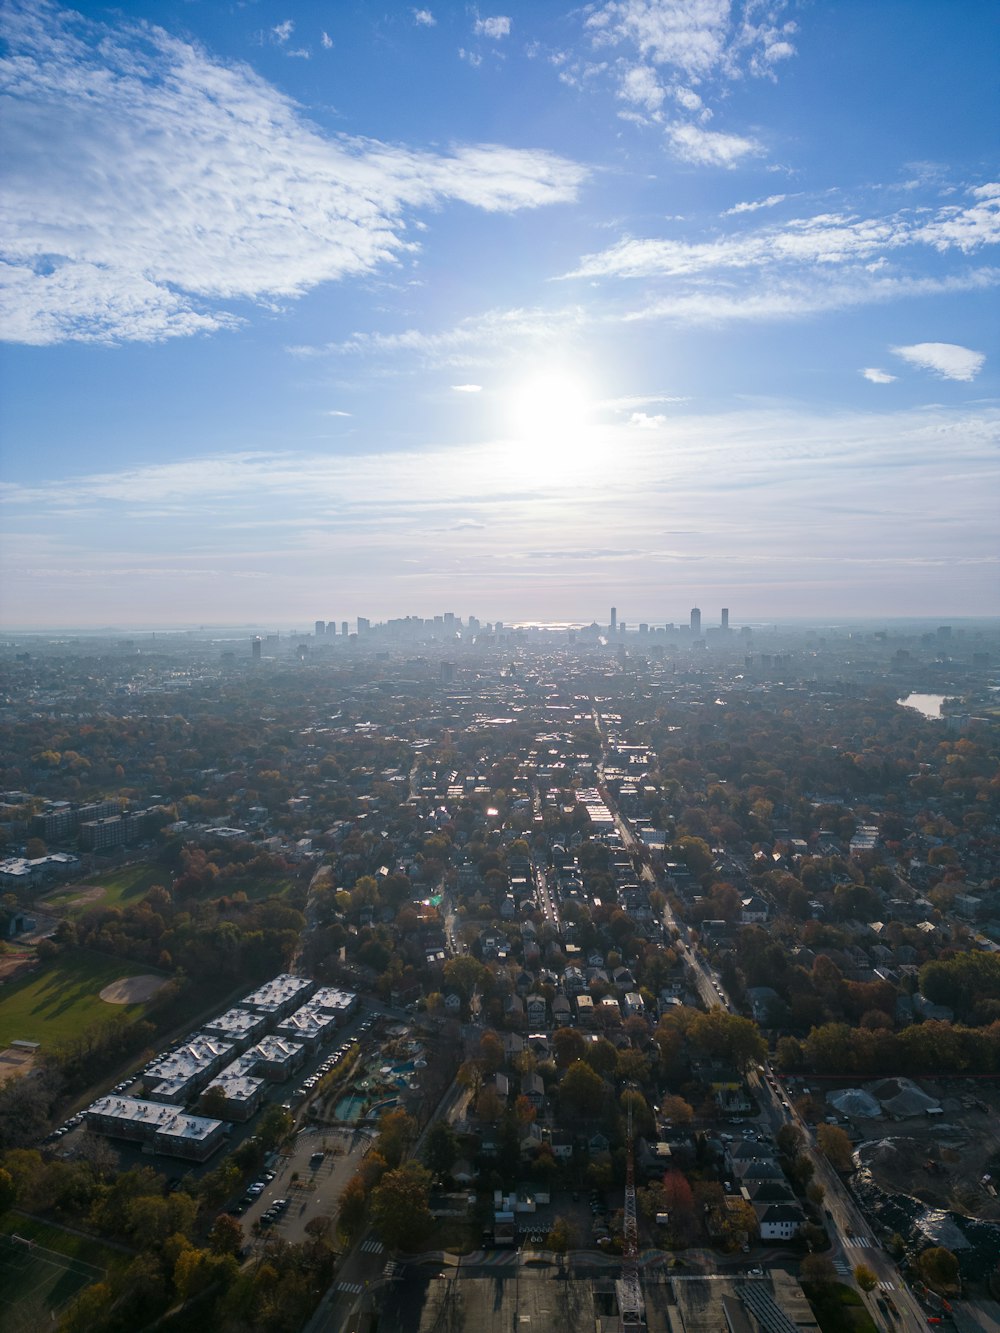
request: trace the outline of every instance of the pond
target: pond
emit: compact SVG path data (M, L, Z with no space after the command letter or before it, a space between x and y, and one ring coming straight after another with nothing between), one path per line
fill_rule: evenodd
M902 706L915 709L920 712L926 717L932 719L940 719L942 715L942 706L948 696L939 694L919 693L912 693L897 700Z

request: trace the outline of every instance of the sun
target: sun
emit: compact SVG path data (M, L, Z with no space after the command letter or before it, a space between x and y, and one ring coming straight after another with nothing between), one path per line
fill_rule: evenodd
M516 382L506 399L507 433L512 447L536 473L548 473L573 463L587 462L593 451L595 406L591 391L583 377L560 367L540 370Z

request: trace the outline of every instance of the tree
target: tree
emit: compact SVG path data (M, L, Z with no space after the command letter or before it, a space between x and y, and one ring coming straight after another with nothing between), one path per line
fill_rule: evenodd
M767 1044L753 1021L728 1012L720 1007L715 1007L706 1013L697 1015L690 1024L689 1035L693 1045L709 1054L734 1065L737 1069L744 1071L754 1064L763 1061L767 1055Z
M860 1262L853 1270L853 1275L857 1284L862 1291L867 1293L875 1289L878 1284L878 1276L870 1267Z
M434 1122L428 1132L424 1147L424 1160L435 1177L445 1176L450 1170L458 1156L458 1143L456 1135L447 1121L439 1119Z
M607 1086L602 1078L583 1060L576 1060L568 1068L560 1081L558 1093L560 1105L570 1117L580 1120L594 1119L598 1116L604 1104Z
M364 1181L358 1174L350 1179L340 1195L338 1217L338 1226L348 1241L353 1240L360 1232L363 1226L367 1210L368 1194Z
M837 1273L832 1261L827 1255L812 1253L804 1257L800 1266L800 1275L803 1282L818 1287L830 1287L836 1284L837 1278Z
M841 1127L824 1124L820 1124L817 1130L817 1145L837 1171L849 1172L853 1166L853 1148L850 1138Z
M0 1216L2 1216L14 1206L17 1196L17 1190L12 1175L5 1169L0 1167Z
M918 1260L920 1271L925 1281L938 1292L954 1291L960 1287L959 1274L959 1263L954 1253L943 1247L931 1247L920 1254Z
M776 1133L775 1141L779 1151L782 1155L793 1160L801 1150L804 1140L804 1135L800 1126L792 1122L781 1124Z
M257 1128L257 1135L265 1152L270 1151L278 1147L294 1129L294 1120L290 1113L278 1105L273 1104L264 1111Z
M576 1227L562 1216L557 1216L554 1220L545 1242L547 1248L559 1254L564 1254L578 1244L578 1235Z
M660 1113L668 1120L679 1126L685 1126L691 1123L694 1117L694 1111L691 1105L683 1098L678 1095L671 1094L663 1098L660 1105Z
M387 1173L373 1192L371 1207L373 1221L384 1243L391 1248L406 1250L418 1248L433 1224L429 1208L431 1177L429 1170L410 1160L402 1166Z
M218 1215L208 1235L208 1245L214 1254L237 1254L243 1245L244 1237L242 1226L236 1218L229 1214L225 1213Z

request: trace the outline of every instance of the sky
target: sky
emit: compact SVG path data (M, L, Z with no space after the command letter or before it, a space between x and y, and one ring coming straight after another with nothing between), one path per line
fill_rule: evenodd
M539 0L493 8L318 0L131 0L124 6L3 0L0 87L0 628L282 625L452 612L464 618L606 622L612 604L627 623L684 621L695 604L707 623L792 619L1000 615L998 368L1000 23L992 0L597 0L582 7Z

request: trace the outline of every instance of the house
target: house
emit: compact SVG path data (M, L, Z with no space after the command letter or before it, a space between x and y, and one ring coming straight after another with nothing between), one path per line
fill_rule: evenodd
M767 902L757 893L741 899L740 919L742 924L764 923L768 920L769 910Z
M522 1079L522 1094L536 1110L540 1110L544 1104L545 1096L544 1082L539 1074L535 1073L525 1075Z
M761 1240L791 1240L798 1235L806 1220L803 1211L794 1203L773 1203L755 1207L758 1219Z
M531 993L526 997L525 1006L528 1024L530 1029L535 1029L545 1026L547 1018L547 1006L545 997L536 993Z
M444 1007L447 1014L457 1016L461 1013L462 1003L461 997L455 992L448 992L444 997Z

